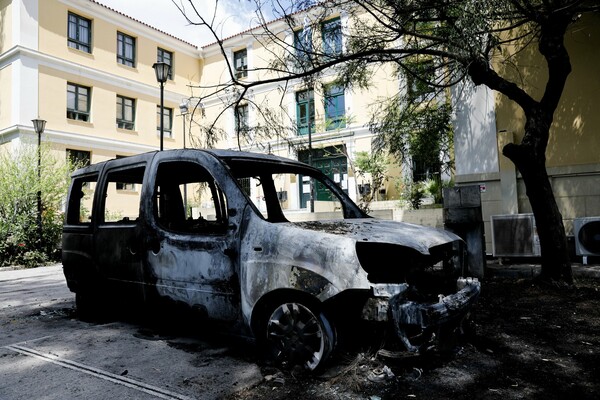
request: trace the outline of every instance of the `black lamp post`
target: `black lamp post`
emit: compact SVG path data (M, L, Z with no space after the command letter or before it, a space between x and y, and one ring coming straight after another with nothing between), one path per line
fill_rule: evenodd
M153 64L153 67L155 71L157 81L160 83L160 150L163 151L164 127L164 85L168 78L170 72L171 66L164 62L158 62Z
M37 218L38 238L40 246L42 242L42 212L41 189L41 136L45 128L46 121L38 118L32 120L33 125L38 137L37 150L38 159L37 162L37 167L38 183L40 186L37 192Z

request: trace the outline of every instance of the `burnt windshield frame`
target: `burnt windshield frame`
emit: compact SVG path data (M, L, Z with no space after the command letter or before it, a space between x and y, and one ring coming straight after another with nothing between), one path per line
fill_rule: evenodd
M268 175L283 174L296 174L310 177L320 182L334 194L339 200L342 205L343 213L344 218L370 218L367 214L363 212L343 190L341 187L320 171L307 165L275 161L247 159L224 157L220 158L227 167L243 195L247 197L250 204L254 204L242 188L238 179Z

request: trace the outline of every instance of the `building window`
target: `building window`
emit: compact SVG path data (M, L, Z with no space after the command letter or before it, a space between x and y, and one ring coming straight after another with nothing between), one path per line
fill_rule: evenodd
M169 69L168 79L171 80L173 79L173 53L169 51L165 50L161 48L157 48L157 62L163 62L171 66L170 71Z
M115 182L116 184L116 190L120 190L135 191L136 187L135 183L123 182ZM120 155L116 155L116 159L121 159L126 157L128 156Z
M135 112L135 99L129 98L123 96L117 95L116 112L116 123L118 128L130 130L134 130Z
M248 73L247 50L245 49L237 51L233 54L234 61L235 75L236 79L247 77Z
M135 49L136 39L133 37L117 31L117 62L131 67L135 67Z
M171 108L163 107L163 132L166 137L172 138L172 123L173 109ZM160 135L161 111L161 107L157 105L157 134Z
M90 88L70 83L67 83L67 118L76 120L89 121L90 115Z
M325 98L324 96L325 108L326 130L332 130L346 127L345 114L345 100L343 87L336 85L330 85L325 88Z
M309 125L311 133L315 131L315 120L314 93L312 89L299 92L296 93L296 107L297 119L298 135L305 135L309 133Z
M311 57L312 49L312 36L310 28L306 28L294 32L294 44L295 52L297 60L301 63L305 63L309 61Z
M322 24L322 29L323 51L325 55L331 56L340 55L342 52L342 35L341 22L339 18L326 21Z
M73 168L80 168L85 167L90 165L91 161L91 154L89 151L66 149L67 159Z
M243 104L245 105L240 105L235 108L235 130L236 134L241 134L248 133L249 128L248 119L248 104Z
M91 20L72 13L68 13L68 46L91 54Z

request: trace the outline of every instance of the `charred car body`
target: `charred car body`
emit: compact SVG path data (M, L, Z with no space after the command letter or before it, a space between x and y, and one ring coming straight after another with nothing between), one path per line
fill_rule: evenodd
M407 351L416 351L431 334L459 323L479 295L480 285L476 279L461 278L467 271L463 261L464 244L460 238L446 231L409 224L370 218L355 205L341 187L318 170L299 162L274 156L222 150L186 150L154 152L104 162L74 171L67 203L67 213L63 231L63 266L69 289L75 293L79 313L90 313L102 308L109 297L121 292L146 302L164 301L182 304L198 311L208 318L225 322L264 343L282 361L317 368L326 360L347 327L361 320L388 327ZM318 207L327 207L340 218L318 221L289 222L305 214L287 211L288 201L299 196L312 178ZM291 194L282 196L284 184ZM193 197L197 207L190 207Z

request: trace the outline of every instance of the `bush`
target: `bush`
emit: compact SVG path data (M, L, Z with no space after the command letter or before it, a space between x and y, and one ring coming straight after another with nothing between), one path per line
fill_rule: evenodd
M455 186L453 180L447 181L443 181L438 178L434 178L423 182L425 192L432 196L434 200L434 204L443 204L443 189Z
M2 150L0 154L0 266L13 265L36 266L57 258L61 238L63 215L61 210L68 188L70 167L66 161L60 161L54 157L47 146L40 147L42 161L39 178L37 164L38 160L37 145L24 144L15 151ZM42 205L41 220L41 232L38 220L38 208L37 204L38 192L40 192Z
M426 195L426 189L423 182L414 182L407 177L404 181L398 184L399 188L400 194L401 199L409 205L411 209L420 209L423 199Z

